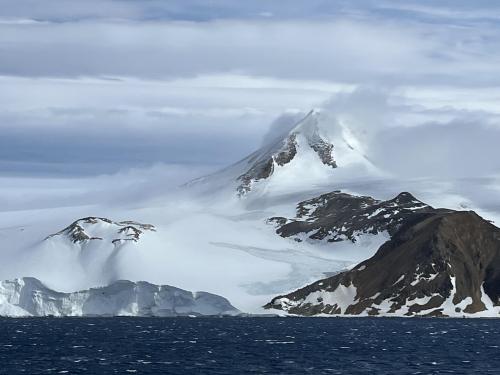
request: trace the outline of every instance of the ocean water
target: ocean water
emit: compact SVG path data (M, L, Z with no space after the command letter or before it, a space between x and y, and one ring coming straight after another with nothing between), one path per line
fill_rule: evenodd
M444 319L351 318L64 318L4 319L0 319L0 374L232 374L493 374L500 374L500 320Z

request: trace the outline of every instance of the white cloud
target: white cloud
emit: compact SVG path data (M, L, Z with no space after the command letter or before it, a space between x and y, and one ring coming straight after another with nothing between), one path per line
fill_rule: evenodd
M0 176L0 212L23 210L31 210L58 207L93 206L108 207L146 207L151 202L161 198L164 202L168 201L169 193L174 192L183 183L214 171L214 166L165 164L158 163L146 168L131 168L114 173L74 178L60 177L45 178L34 175L28 177Z

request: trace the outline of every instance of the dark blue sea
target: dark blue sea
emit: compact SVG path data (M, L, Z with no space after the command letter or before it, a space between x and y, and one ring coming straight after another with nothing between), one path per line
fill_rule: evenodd
M331 318L54 318L0 319L0 374L253 374L500 374L500 320L439 319Z

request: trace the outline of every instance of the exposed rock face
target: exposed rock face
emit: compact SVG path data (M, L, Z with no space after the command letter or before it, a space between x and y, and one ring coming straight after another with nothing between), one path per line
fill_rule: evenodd
M240 184L237 189L239 195L243 195L250 191L252 183L259 180L266 179L272 175L274 171L275 165L283 166L289 163L295 156L297 152L296 135L292 134L277 145L278 147L273 147L273 152L262 155L258 152L250 156L248 160L249 164L251 165L247 172L238 177Z
M314 283L287 295L274 298L266 307L301 315L330 314L334 315L457 316L500 316L500 229L496 227L473 212L440 211L436 212L421 210L405 219L390 241L386 242L373 257L361 263L351 270Z
M309 147L316 153L323 164L333 168L337 167L333 154L334 146L321 136L318 127L316 115L312 110L308 115L297 124L288 134L274 142L265 148L257 151L245 159L248 166L246 171L237 178L239 183L237 190L240 196L244 195L252 189L252 183L269 178L274 172L276 167L282 167L290 163L299 153L299 147ZM300 137L301 145L299 145L299 139Z
M144 282L118 281L106 287L96 288L70 293L61 293L48 288L37 279L33 278L24 278L7 281L1 281L0 286L0 316L134 316L183 316L192 315L196 316L213 315L235 315L240 312L226 299L220 296L204 292L192 292L166 285L156 285Z
M283 237L291 237L298 241L307 238L314 240L325 240L331 242L346 240L356 241L358 235L367 233L376 234L386 231L391 235L397 231L405 219L417 212L432 212L437 211L430 206L418 200L412 194L405 192L400 194L392 200L380 201L367 196L356 196L336 191L306 201L300 202L297 206L297 216L293 219L278 217L269 218L268 222L273 223L277 226L276 232Z
M287 164L294 158L297 153L297 139L296 141L297 134L292 132L284 142L283 146L276 155L273 155L272 158L275 163L280 166L283 166Z
M155 227L150 224L143 224L132 221L115 222L106 218L94 217L86 217L78 220L59 232L48 236L46 240L60 236L68 238L71 242L80 244L95 240L104 241L108 241L114 244L130 241L137 242L145 231L155 231Z
M329 143L319 135L319 132L317 128L314 128L312 134L308 138L308 144L318 155L323 164L330 166L333 168L337 168L337 164L333 157L333 151L334 147L333 144Z

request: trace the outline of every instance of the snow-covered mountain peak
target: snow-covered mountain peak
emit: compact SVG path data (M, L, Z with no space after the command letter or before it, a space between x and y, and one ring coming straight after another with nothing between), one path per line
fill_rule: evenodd
M367 170L375 172L376 169L364 154L360 141L349 128L346 124L339 121L333 116L317 110L312 110L291 129L272 139L261 148L237 164L237 166L242 166L243 171L237 178L238 184L237 188L238 194L242 196L253 190L256 185L261 185L264 180L273 180L272 188L276 185L293 186L298 182L310 184L327 181L336 174L335 170L353 166L362 167L356 170L362 176Z
M100 217L87 217L75 221L71 225L56 233L48 236L46 240L62 237L69 239L73 243L83 244L89 241L103 241L107 243L119 244L125 241L130 241L137 242L145 231L155 231L155 227L150 224L144 224L132 221L127 221L115 222L109 219Z
M321 111L313 109L306 114L302 119L297 122L293 128L283 135L288 136L295 134L302 134L307 140L312 142L316 141L318 137L320 137L319 131L320 129L320 123L323 115L322 115Z
M235 198L247 197L246 204L254 204L258 199L262 202L268 198L306 192L329 191L332 185L359 179L379 178L386 175L374 165L365 154L367 149L364 133L350 128L350 121L343 121L330 112L316 109L308 113L293 125L278 122L270 130L262 146L254 152L238 162L213 174L196 179L184 185L200 196L222 196L225 202L244 202L239 199L228 199L228 194Z

